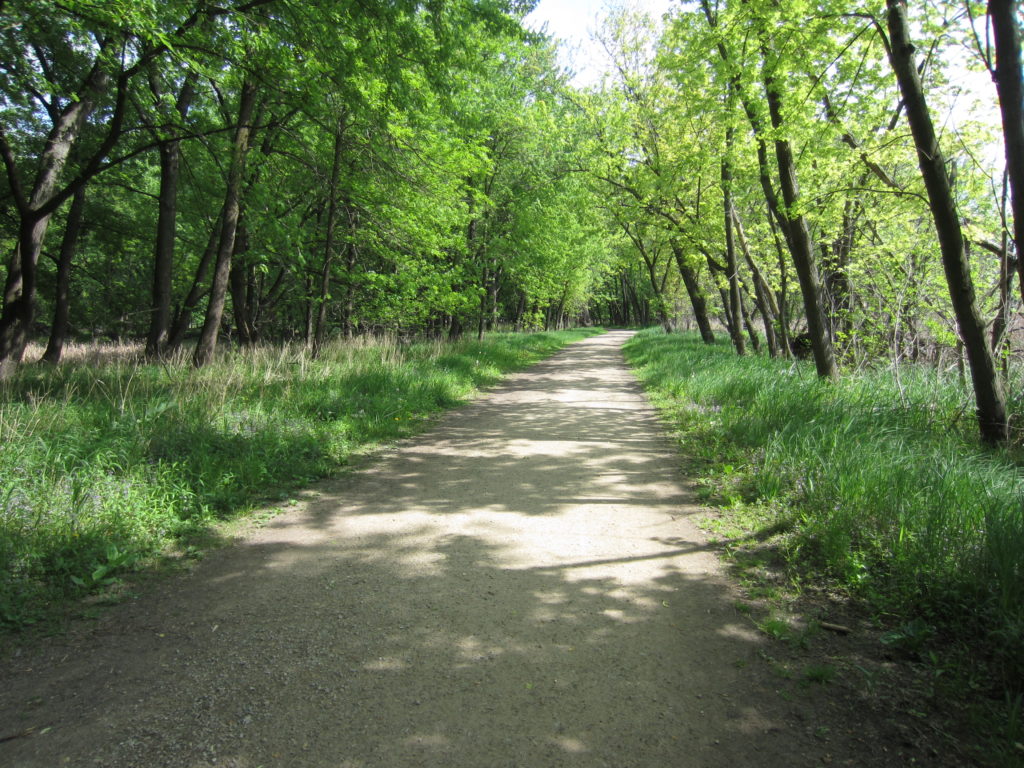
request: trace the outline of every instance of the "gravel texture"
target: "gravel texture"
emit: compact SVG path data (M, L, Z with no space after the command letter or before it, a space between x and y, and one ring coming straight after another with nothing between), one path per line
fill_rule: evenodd
M736 595L691 518L699 512L680 476L677 454L620 355L627 332L614 332L577 343L440 420L433 430L383 452L371 465L311 489L300 504L210 555L189 572L156 580L139 597L104 611L100 618L13 654L0 665L0 737L24 734L0 743L0 766L174 766L179 768L285 766L367 767L724 766L885 765L884 759L855 753L855 742L815 737L840 728L819 695L780 697L778 681L758 656L765 642L734 606Z

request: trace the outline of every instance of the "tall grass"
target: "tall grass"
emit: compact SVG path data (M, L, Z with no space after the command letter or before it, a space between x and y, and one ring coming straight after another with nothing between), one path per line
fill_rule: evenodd
M85 355L55 368L28 365L0 388L0 624L19 626L45 615L55 602L96 589L142 559L274 493L337 471L360 449L414 432L429 414L464 401L477 388L497 381L505 372L523 367L588 334L585 330L527 335L492 334L480 342L400 345L391 339L331 344L313 361L302 348L270 347L226 355L198 372L184 359L164 364L142 364L125 349L109 355Z
M767 529L784 522L790 531L785 546L792 565L810 576L846 587L879 607L940 626L987 655L1006 686L1018 692L1024 687L1024 478L1017 453L984 449L977 442L971 397L957 378L923 367L903 367L898 378L889 370L853 372L834 383L819 382L811 365L753 357L738 358L728 346L706 346L695 336L645 331L630 341L625 351L643 381L696 451L743 479L744 503L756 507Z

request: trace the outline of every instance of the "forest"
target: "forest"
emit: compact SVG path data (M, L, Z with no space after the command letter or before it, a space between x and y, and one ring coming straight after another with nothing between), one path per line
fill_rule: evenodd
M610 68L599 86L577 89L557 63L554 41L521 25L532 4L511 2L359 3L322 10L282 0L241 3L4 2L2 106L4 296L0 330L0 369L5 377L28 356L57 363L68 341L144 341L147 358L162 359L185 345L196 367L209 362L219 344L299 341L315 352L329 337L387 333L448 339L498 328L558 328L572 322L696 327L708 342L722 328L737 350L811 357L822 378L881 361L924 360L969 371L983 440L998 444L1010 435L1005 373L1012 356L1020 289L1015 206L1024 206L1017 4L955 4L849 12L844 6L684 3L661 22L624 9L609 16L599 34Z
M319 476L346 462L358 441L392 433L420 407L381 394L402 378L429 411L575 337L554 333L575 327L656 327L630 353L639 366L670 336L714 351L685 363L738 375L722 357L767 361L762 386L801 370L809 387L862 387L843 409L866 404L864 423L899 411L900 427L951 435L1006 481L996 506L965 523L964 547L935 567L951 575L982 550L995 554L971 578L992 586L998 606L979 620L1020 712L1018 651L1024 642L1019 468L1024 224L1024 99L1020 47L1021 12L1015 0L845 3L822 0L698 0L678 3L660 20L622 6L609 13L596 37L608 63L600 83L580 87L559 63L557 39L524 25L533 0L359 0L327 4L288 0L0 0L0 248L4 289L0 323L1 621L17 627L35 619L31 602L48 589L79 594L210 515L251 503L253 493ZM846 581L907 543L935 534L933 521L911 534L901 500L890 507L893 548L861 546L851 530L831 543ZM262 464L210 459L235 449L203 430L214 422L234 439L266 428L309 461L287 474L280 439L251 448ZM118 492L156 514L145 526L121 523L105 499ZM775 478L792 468L767 442L754 448ZM293 398L282 412L238 413L274 393ZM919 561L907 556L905 605L918 600ZM440 358L453 379L435 382L418 367ZM709 397L760 408L736 386ZM79 512L92 504L97 522L85 547ZM888 378L876 397L863 382L880 371ZM210 448L201 458L181 459L186 444ZM324 422L344 416L348 426L333 434ZM817 393L792 395L811 412ZM177 412L191 430L166 427ZM342 380L364 400L341 395ZM76 410L90 396L103 405Z

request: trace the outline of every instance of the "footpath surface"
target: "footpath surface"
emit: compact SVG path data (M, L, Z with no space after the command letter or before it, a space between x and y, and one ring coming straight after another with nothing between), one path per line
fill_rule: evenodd
M188 573L157 580L138 597L33 648L25 648L0 664L0 737L32 728L31 734L0 743L0 766L178 766L388 768L411 766L544 768L548 766L659 767L885 765L880 755L854 754L857 742L820 739L831 727L812 697L781 697L778 680L758 655L765 642L735 606L736 595L691 519L699 513L678 471L679 459L620 354L626 331L581 341L441 419L431 431L393 447L367 467L316 487L302 504L209 556Z

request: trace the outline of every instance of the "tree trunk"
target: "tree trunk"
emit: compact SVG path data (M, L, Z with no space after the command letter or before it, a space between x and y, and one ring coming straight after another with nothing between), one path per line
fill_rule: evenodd
M307 276L305 280L306 297L307 297L305 310L304 325L304 334L303 339L304 345L307 349L311 349L313 344L315 324L315 310L313 294L313 280L311 276Z
M673 239L670 244L693 310L696 322L704 344L714 344L714 337L707 311L706 297L700 285L697 273L688 262L678 241Z
M721 161L721 179L723 195L723 204L728 290L728 300L726 311L729 318L729 328L732 341L738 355L745 355L745 344L741 324L741 302L732 215L732 174L728 154L731 150L732 138L732 129L726 131L726 154Z
M750 339L751 346L755 352L760 352L760 340L756 332L751 316L744 300L744 296L745 286L743 291L738 292L740 309L745 329Z
M332 166L328 191L328 205L323 263L320 276L320 292L315 333L312 352L314 358L318 356L326 337L328 298L330 290L331 270L334 257L336 221L337 223L338 190L343 147L344 123L340 120L334 134L334 141Z
M11 162L7 169L19 217L17 246L10 262L4 292L4 302L0 317L0 380L7 377L21 360L28 342L35 311L36 275L38 260L55 204L59 202L62 194L57 187L70 153L86 121L95 108L95 99L106 87L110 79L97 63L84 81L80 99L71 101L59 115L51 128L39 159L31 193L28 199L22 196L22 187L11 174L17 173ZM0 132L5 161L12 156L4 135Z
M944 270L961 337L968 357L975 394L979 427L982 439L989 444L1004 442L1008 436L1008 424L1004 397L991 351L986 339L984 325L978 313L962 230L943 156L939 146L914 59L914 50L903 0L887 0L887 20L890 37L890 60L898 81L918 155L919 165L928 195L929 203L939 241Z
M779 356L778 340L775 329L775 324L779 311L773 299L771 290L764 278L750 251L740 219L734 207L732 217L741 251L753 277L755 303L762 318L770 358Z
M244 242L243 229L240 224L237 229L229 273L229 288L232 301L232 313L240 348L249 346L255 342L255 333L251 316L249 312L250 304L249 298L248 271L247 265L241 262L237 257L244 253L246 249Z
M193 357L193 363L197 368L208 364L214 355L223 314L235 238L240 212L242 182L251 129L250 123L256 98L256 86L248 80L242 84L240 97L239 112L228 175L223 219L214 274L206 316L200 338Z
M788 242L800 285L814 360L819 378L837 379L838 371L821 301L821 288L810 231L805 217L800 213L792 213L800 210L800 195L795 163L789 141L780 135L783 125L781 96L771 76L765 71L764 82L772 127L777 133L774 143L780 183L786 211L780 211L788 232Z
M169 333L166 348L168 352L178 349L181 345L188 330L190 323L191 314L204 294L204 285L207 272L216 255L223 219L223 210L211 230L206 247L201 257L190 289L176 314Z
M489 307L490 313L487 331L493 331L497 329L499 320L499 296L501 279L503 271L502 267L495 267L493 271L492 279L490 283L489 294Z
M777 299L777 308L776 315L778 319L779 338L781 355L786 358L790 357L792 353L790 336L788 296L788 286L789 282L787 264L783 247L779 235L777 223L769 210L766 216L773 238L780 277L779 290L776 295Z
M58 262L54 317L47 346L42 358L44 362L55 364L60 361L68 330L70 302L69 294L71 266L76 250L78 239L81 232L85 200L85 187L81 186L74 194L68 216L59 254Z
M988 13L991 19L995 41L996 62L994 79L1000 103L1007 171L1009 176L1014 238L1020 292L1024 299L1024 84L1022 80L1021 57L1021 35L1017 0L989 0Z
M487 313L487 295L488 297L487 287L489 276L489 271L486 265L483 269L479 294L479 309L477 327L477 341L482 341L485 327L485 321Z
M176 234L177 197L180 175L180 140L164 141L159 145L160 169L160 182L158 198L158 216L155 245L151 319L146 342L146 355L151 358L160 354L167 340L169 329L174 255ZM190 74L186 79L179 94L176 109L183 121L186 117L194 94L194 76Z

